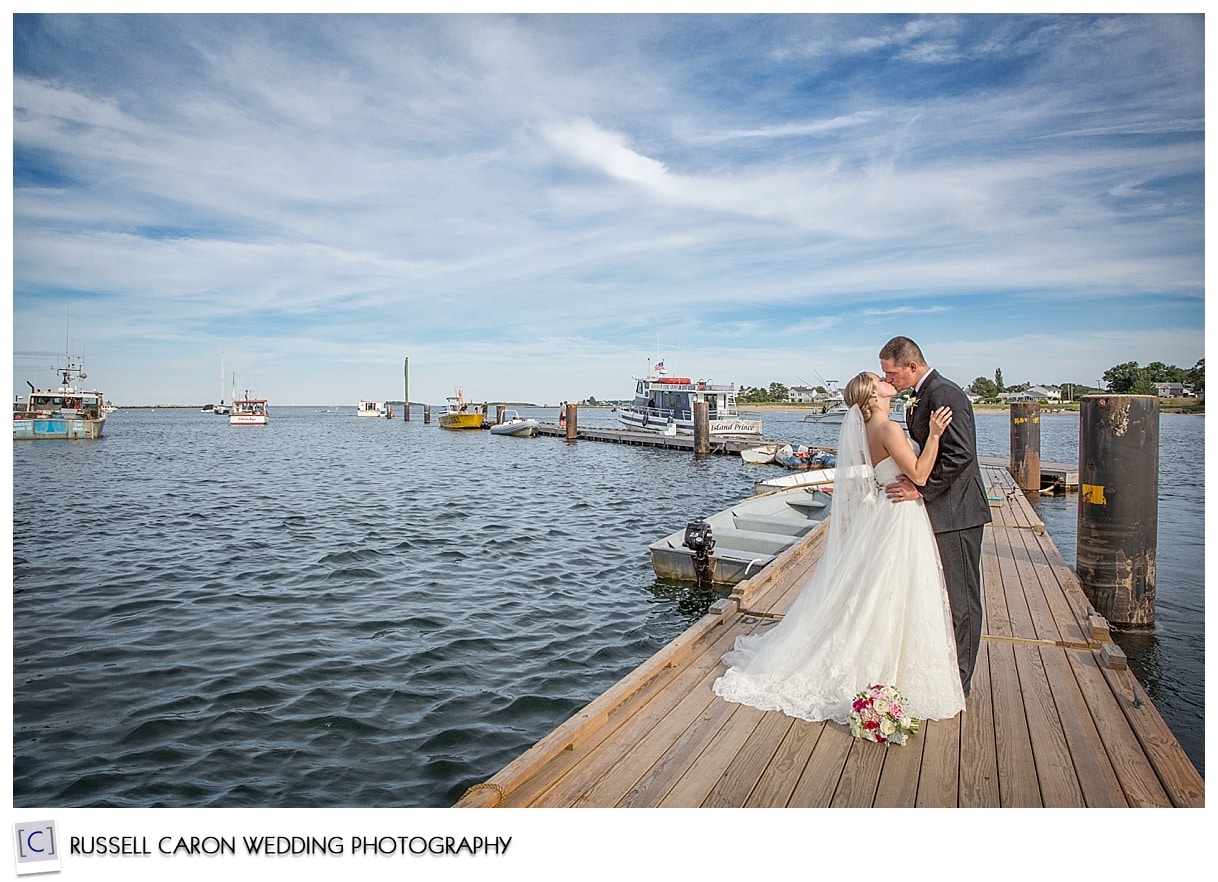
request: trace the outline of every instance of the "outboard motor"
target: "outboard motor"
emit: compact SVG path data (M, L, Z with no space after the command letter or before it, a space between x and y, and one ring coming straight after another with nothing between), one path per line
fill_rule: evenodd
M712 579L712 562L710 556L715 544L712 528L703 518L700 517L687 524L683 544L693 552L693 560L696 584L700 587Z

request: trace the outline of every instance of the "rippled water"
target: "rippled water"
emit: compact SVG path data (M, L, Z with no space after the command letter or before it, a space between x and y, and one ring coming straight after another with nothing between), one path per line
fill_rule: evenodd
M751 492L753 481L767 473L729 456L706 457L618 445L450 432L420 421L357 419L351 408L275 408L268 428L230 428L224 419L187 410L133 410L114 413L100 442L14 444L14 803L19 806L444 806L511 760L654 653L703 613L711 598L653 577L646 544ZM1203 604L1201 488L1178 492L1161 479L1159 621L1139 656L1153 698L1175 728L1173 701L1189 727L1203 714ZM1202 420L1163 416L1161 467L1168 470L1177 421L1189 457L1202 448ZM767 414L767 437L814 443L825 429L788 414ZM1064 553L1053 519L1072 518L1073 497L1037 503ZM1008 422L1001 414L1001 449L987 449L989 416L980 415L982 453L1006 454ZM584 409L581 425L613 425L609 411ZM1170 517L1175 524L1171 566L1162 550ZM1204 746L1184 744L1202 769ZM1045 429L1043 459L1067 459L1050 448Z

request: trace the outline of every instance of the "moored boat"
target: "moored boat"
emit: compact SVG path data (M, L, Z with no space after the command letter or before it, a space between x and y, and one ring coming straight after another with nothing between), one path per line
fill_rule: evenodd
M14 440L79 440L100 438L107 418L107 410L103 394L98 391L78 388L75 383L88 377L79 364L70 364L65 368L56 368L63 380L57 390L38 391L28 380L31 392L24 402L14 402L13 423Z
M373 417L388 418L390 414L388 404L382 401L359 400L357 407L357 416L362 417Z
M779 448L774 455L774 462L790 469L802 470L813 469L821 469L837 465L835 454L802 445L794 446L788 444Z
M491 426L489 431L493 434L522 437L531 437L538 434L540 425L538 420L530 418L521 417L517 411L512 410L505 413L505 418L503 422Z
M849 408L841 401L830 406L826 404L821 411L807 414L804 418L804 422L833 424L841 424Z
M777 477L755 481L753 489L755 494L760 495L774 493L799 487L816 487L831 492L835 477L835 466L826 468L795 472Z
M841 424L849 408L843 403L839 401L831 406L827 406L821 411L807 414L804 418L804 422L834 424ZM905 426L905 398L894 398L890 407L890 418Z
M775 461L775 455L781 445L773 443L745 449L741 451L741 456L744 462L751 464L767 464Z
M694 404L705 401L708 406L708 429L711 437L761 437L762 421L759 416L741 413L738 407L735 385L715 385L706 380L668 376L661 361L653 375L650 370L645 378L637 378L634 399L618 409L618 419L628 428L663 434L693 435L694 429Z
M237 399L235 389L235 374L234 372L233 385L233 400L229 420L230 426L264 426L268 424L269 418L269 407L266 399L252 397L247 389L244 398Z
M798 540L818 527L830 511L832 496L817 487L798 487L779 492L749 497L723 511L690 523L686 527L652 543L649 548L654 571L661 578L709 582L713 584L734 584L757 573ZM707 553L699 562L699 547L706 549Z
M204 411L219 415L226 416L230 414L231 410L230 405L226 405L223 397L224 393L224 361L222 352L221 365L221 383L219 403L212 407L204 408ZM234 398L235 396L235 374L234 376Z
M234 399L229 417L230 425L235 426L247 426L251 425L260 426L267 425L269 420L269 407L266 399L252 398L247 390L245 399Z
M481 429L484 419L483 413L472 407L464 400L463 389L457 387L455 395L447 397L447 409L439 415L439 425L443 428L460 430L465 429Z

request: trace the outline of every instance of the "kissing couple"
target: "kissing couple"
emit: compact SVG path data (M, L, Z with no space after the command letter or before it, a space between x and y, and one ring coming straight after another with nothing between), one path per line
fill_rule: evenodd
M962 711L970 691L982 630L980 562L984 525L992 521L977 459L975 423L970 401L961 388L929 366L915 341L898 335L879 350L880 373L864 371L845 385L846 414L840 433L828 537L822 559L783 618L763 633L740 637L723 659L731 667L713 683L714 692L725 699L811 721L827 720L848 724L855 695L875 684L892 685L900 691L909 714L920 719L948 719ZM905 408L908 433L889 416L892 400L906 388L914 391Z

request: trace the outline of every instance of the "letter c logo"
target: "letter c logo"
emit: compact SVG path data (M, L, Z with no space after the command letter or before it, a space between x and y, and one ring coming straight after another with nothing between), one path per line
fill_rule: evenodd
M33 843L33 837L43 835L44 831L42 830L36 830L29 833L26 838L26 844L30 851L37 853L43 853L45 849L36 847Z

